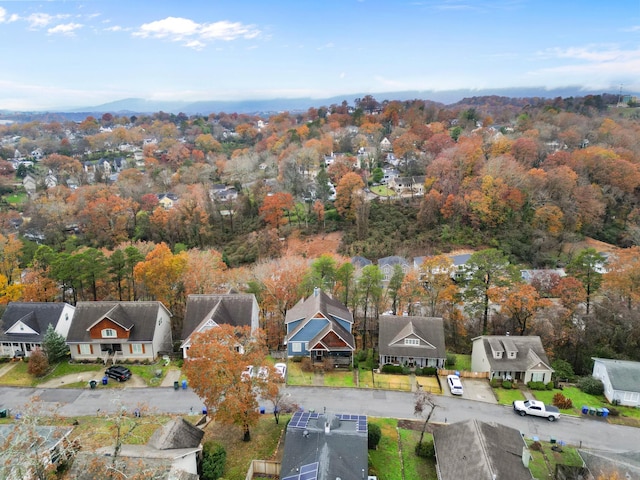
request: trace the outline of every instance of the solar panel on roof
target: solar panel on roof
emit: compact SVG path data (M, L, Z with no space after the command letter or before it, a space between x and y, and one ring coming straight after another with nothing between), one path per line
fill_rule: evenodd
M314 471L318 472L317 471L319 466L319 462L314 462L314 463L303 465L300 469L300 473L306 473Z

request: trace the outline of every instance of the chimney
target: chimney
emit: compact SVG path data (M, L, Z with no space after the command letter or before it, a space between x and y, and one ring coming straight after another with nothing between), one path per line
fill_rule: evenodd
M314 297L318 297L320 290L318 287L314 287Z
M523 465L527 468L529 468L529 463L531 459L530 453L529 452L526 446L523 446L522 455L522 459Z
M327 421L325 421L325 435L329 435L331 434L330 427L330 423L327 419Z

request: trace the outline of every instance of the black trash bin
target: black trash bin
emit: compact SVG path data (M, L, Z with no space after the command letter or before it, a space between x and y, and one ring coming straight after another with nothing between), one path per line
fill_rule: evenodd
M179 388L179 381L174 381L174 390L178 390Z
M8 410L7 409L3 409L1 410L0 411L0 418L7 418L8 414Z
M97 381L93 380L92 379L89 383L91 389L95 389L97 385Z

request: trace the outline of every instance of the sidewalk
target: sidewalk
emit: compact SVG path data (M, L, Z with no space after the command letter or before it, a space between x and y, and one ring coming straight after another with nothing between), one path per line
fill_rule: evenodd
M163 387L172 387L174 386L174 382L179 381L180 381L181 375L181 370L177 370L173 369L168 371L160 386Z

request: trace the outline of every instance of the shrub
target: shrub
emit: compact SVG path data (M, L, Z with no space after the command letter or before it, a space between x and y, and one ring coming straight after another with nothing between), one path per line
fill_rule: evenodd
M555 379L565 379L568 381L572 381L575 375L572 365L568 362L562 359L558 359L553 361L551 365L554 370L554 375L553 373Z
M28 373L37 377L41 377L45 375L49 368L49 363L45 354L41 349L33 350L29 358L28 369Z
M602 395L604 392L604 386L601 380L597 379L592 376L581 378L578 382L578 388L585 393L592 395Z
M554 389L554 382L548 382L545 387L545 388L547 388L545 389L550 391Z
M609 411L609 415L615 417L619 416L620 414L619 410L613 407L608 409Z
M380 426L374 423L368 423L368 449L372 450L376 450L381 438L381 430Z
M408 375L410 372L410 368L407 366L403 366L401 369L400 373L404 375Z
M301 361L301 370L304 372L309 373L313 371L313 364L310 358L308 357L303 357Z
M451 353L447 353L446 356L445 364L447 367L451 367L455 365L456 363L456 357L455 355Z
M535 381L531 381L527 383L527 387L532 390L546 390L547 388L545 383L543 382Z
M552 403L552 404L560 409L569 409L573 408L573 404L571 399L566 397L561 393L556 393L553 398Z
M226 451L223 445L217 442L209 441L203 445L202 477L203 480L218 480L222 475L226 461Z
M493 378L490 380L490 384L492 386L490 387L497 388L500 386L500 380L497 378Z
M416 375L429 376L435 376L437 373L437 368L435 367L425 367L421 368L416 368L416 372L415 370Z
M511 389L512 387L512 382L508 380L504 380L502 383L502 388L507 389Z
M415 454L419 457L426 458L431 458L435 457L435 449L433 441L423 441L423 442L416 444L415 450Z
M395 374L402 374L405 367L401 366L398 366L390 364L386 364L382 366L381 371L382 373Z

